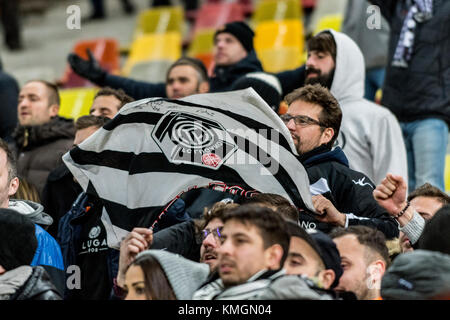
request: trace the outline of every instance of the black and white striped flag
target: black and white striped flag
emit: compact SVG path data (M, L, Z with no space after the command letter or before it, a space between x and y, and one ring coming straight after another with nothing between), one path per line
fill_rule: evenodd
M294 205L314 211L309 188L309 181L305 170L295 155L295 147L287 128L278 116L259 96L253 89L221 93L195 95L178 100L153 98L136 101L123 107L113 119L78 146L63 156L64 162L85 191L101 198L104 204L102 219L107 231L108 245L117 248L123 236L136 226L151 226L171 201L182 192L192 188L214 186L219 189L245 190L279 194L291 200Z

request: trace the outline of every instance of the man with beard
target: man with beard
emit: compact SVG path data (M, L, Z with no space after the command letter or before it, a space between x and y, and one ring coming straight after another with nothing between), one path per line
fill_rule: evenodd
M290 132L301 161L307 172L310 183L310 189L313 196L313 204L318 214L300 214L301 227L317 229L327 233L335 226L347 227L353 225L363 225L376 228L383 232L388 239L398 236L397 222L373 199L373 183L367 176L348 167L348 160L340 147L332 148L340 129L342 114L339 104L326 88L316 84L297 89L285 97L289 106L286 114L280 116Z
M364 92L365 67L363 55L354 41L346 35L332 30L325 30L312 38L307 42L308 57L305 68L304 84L313 84L318 83L327 88L339 103L343 114L341 129L336 144L342 148L348 159L350 168L365 174L376 184L380 183L387 173L393 173L408 179L407 162L405 146L398 121L388 109L363 98ZM300 78L296 84L299 88L303 83ZM367 180L356 182L362 185L367 184Z

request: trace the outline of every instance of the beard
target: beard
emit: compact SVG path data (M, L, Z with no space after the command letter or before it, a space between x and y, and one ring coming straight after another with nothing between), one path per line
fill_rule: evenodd
M309 84L313 85L315 84L319 84L326 88L330 90L333 81L335 68L334 68L328 73L322 74L321 70L311 67L306 69L305 74L306 78L305 79L305 84ZM306 77L310 74L315 74L318 76L310 78Z

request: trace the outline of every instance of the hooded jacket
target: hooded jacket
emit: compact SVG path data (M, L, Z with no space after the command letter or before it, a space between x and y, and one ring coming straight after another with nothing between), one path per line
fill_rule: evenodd
M406 0L369 0L379 7L382 14L390 24L389 59L387 67L383 90L382 104L391 110L401 122L406 122L430 118L439 118L450 124L450 33L449 29L450 19L450 0L433 0L432 19L416 24L413 52L407 68L392 67L391 64L408 8Z
M0 300L63 300L54 286L45 270L41 267L20 266L1 275L0 276Z
M377 203L372 194L375 187L372 181L364 174L353 170L348 167L348 162L342 150L338 146L332 150L323 145L301 156L301 161L307 172L310 183L310 190L312 195L316 195L320 194L330 200L339 212L346 214L347 221L346 226L357 225L363 225L376 228L382 232L389 239L398 237L398 223ZM301 212L299 220L302 227L306 229L310 228L317 229L326 233L330 232L334 226L327 223L320 222L311 214L305 212Z
M75 131L73 120L64 118L58 116L53 118L48 122L42 125L36 126L21 126L17 127L13 135L17 152L17 167L19 176L25 179L36 187L40 195L41 195L48 176L51 170L55 169L58 165L62 163L62 155L72 148Z
M17 104L19 92L19 86L16 80L10 75L3 70L0 60L0 100L2 103L0 107L0 138L10 143L13 141L11 136L14 130L17 125Z
M60 246L54 238L39 225L48 226L53 223L53 219L43 211L43 206L37 203L31 201L21 200L9 200L9 208L14 210L27 217L35 224L36 229L35 233L38 243L37 249L30 266L43 266L50 276L53 283L60 293L62 293L64 289L64 265Z
M341 147L348 159L350 168L365 174L376 184L381 183L387 173L400 174L407 182L407 162L406 151L400 126L394 115L386 108L363 98L364 91L365 68L363 55L355 42L346 35L332 30L326 30L332 34L336 44L336 59L334 76L330 91L339 102L343 115L340 131L336 144Z

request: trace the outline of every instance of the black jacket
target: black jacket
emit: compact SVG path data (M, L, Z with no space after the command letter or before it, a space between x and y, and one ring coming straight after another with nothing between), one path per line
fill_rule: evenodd
M332 202L337 210L348 215L348 225L363 225L376 228L384 233L388 239L393 238L398 236L398 226L396 222L375 200L372 193L375 186L369 178L363 174L353 170L348 167L348 162L342 150L338 147L332 150L325 146L321 146L301 156L301 161L307 172L310 182L310 188L313 195L321 194ZM324 232L329 233L334 226L327 223L323 223L316 220L312 214L306 213L300 213L300 220L301 226L305 228L316 228Z
M17 115L17 108L19 91L19 87L16 80L10 75L0 69L0 101L2 102L0 106L0 138L5 140L10 143L13 141L11 136L14 130L17 125L18 120Z
M433 0L433 17L429 20L422 23L417 23L412 56L408 68L400 68L391 66L391 64L408 8L405 0L369 0L374 4L379 6L383 15L390 24L389 62L387 66L383 91L382 104L387 107L397 116L400 121L407 122L432 117L441 118L450 124L450 0Z
M210 92L221 92L230 90L234 81L246 74L252 72L262 71L262 66L254 51L252 51L244 59L233 65L225 67L215 67L215 76L210 79ZM135 80L110 74L106 74L104 78L97 82L96 84L100 86L108 86L115 89L123 89L125 93L137 100L153 97L166 97L165 83L152 83Z
M27 266L23 266L9 271L1 277L9 279L2 279L1 283L6 293L5 287L9 289L9 294L3 295L0 293L2 299L8 298L10 300L63 300L52 283L44 268L40 266L31 267Z
M246 57L235 64L228 66L216 66L214 69L214 76L210 78L210 92L222 92L231 90L233 82L245 75L252 72L261 72L263 69L261 64L256 55L255 51L251 51Z

